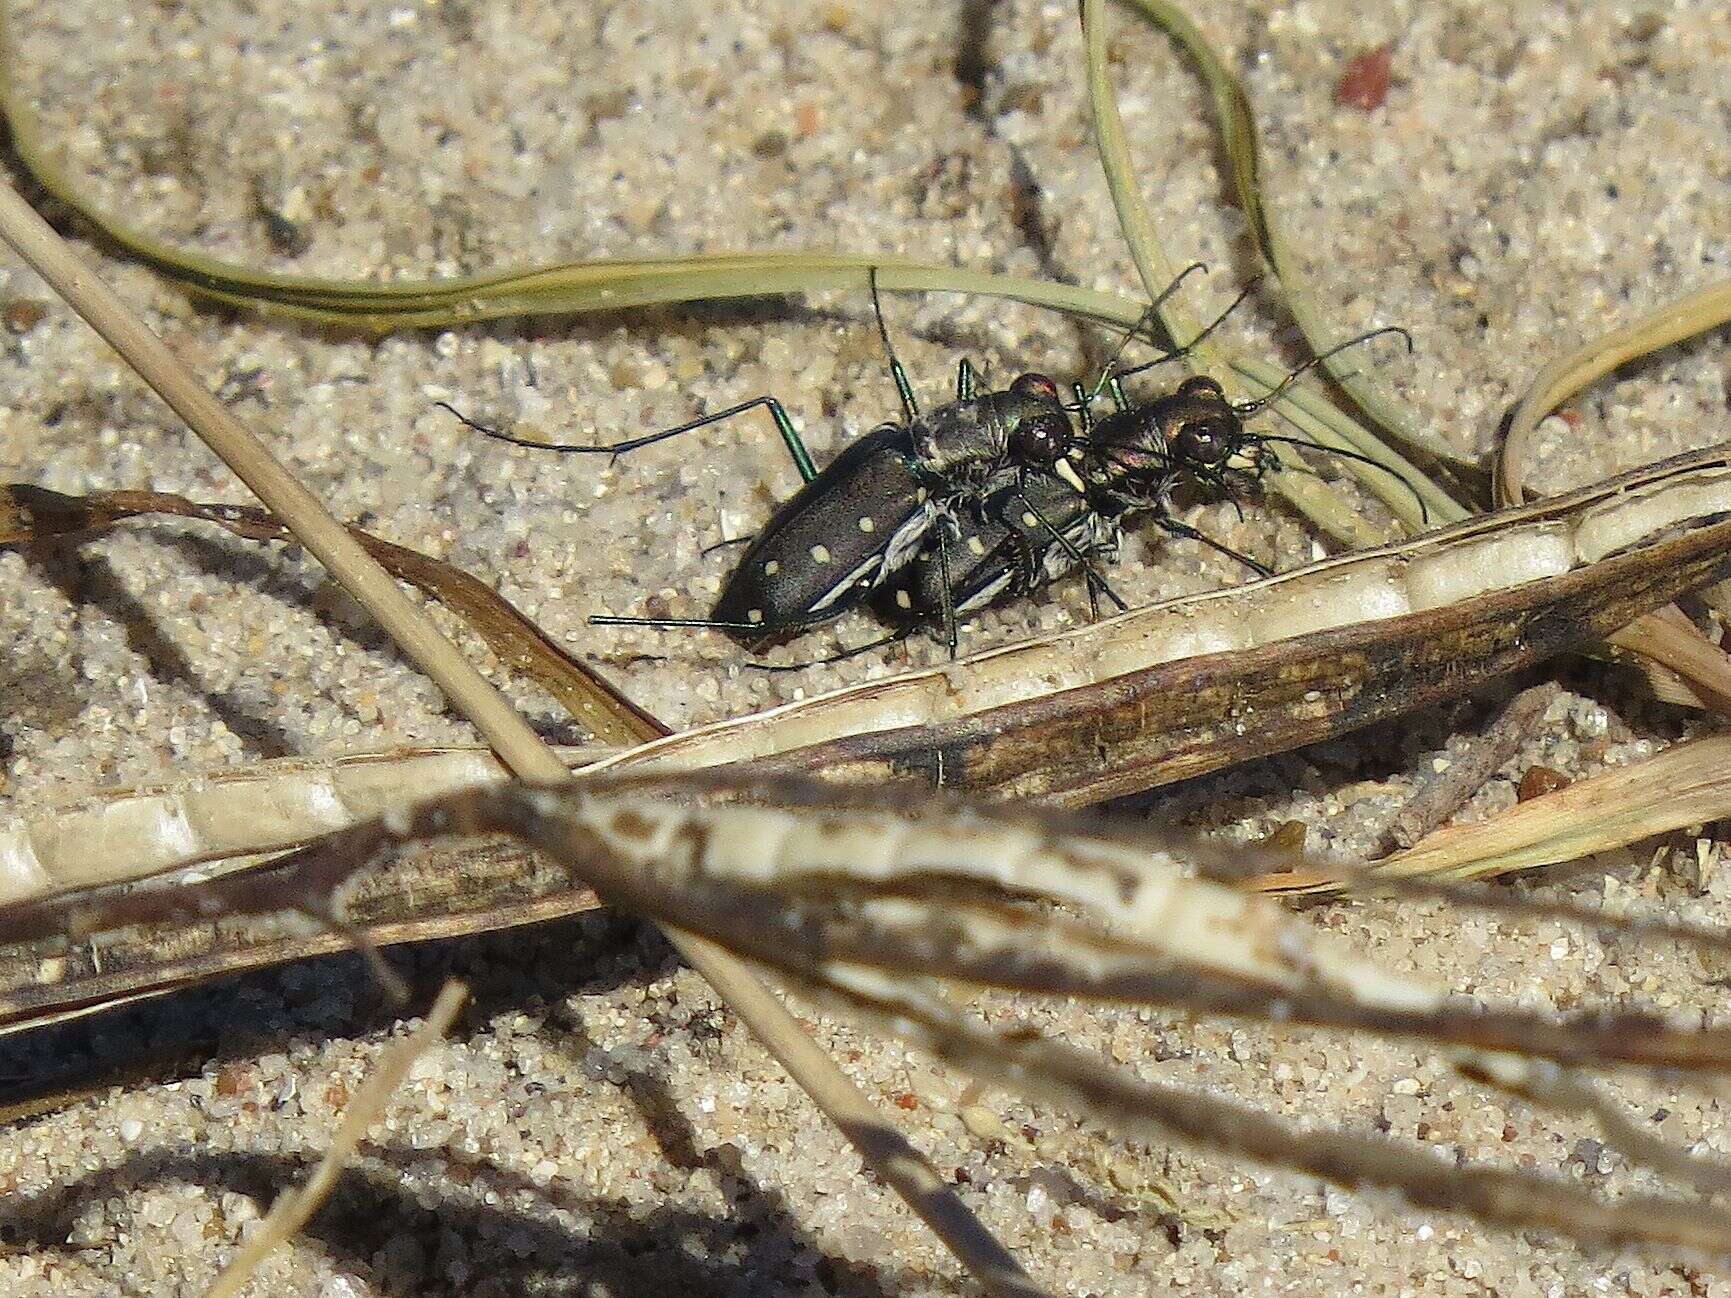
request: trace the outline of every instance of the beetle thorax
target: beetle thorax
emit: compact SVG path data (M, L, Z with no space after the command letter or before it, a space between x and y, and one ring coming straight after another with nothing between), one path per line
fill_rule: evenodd
M944 406L921 417L910 428L920 467L940 480L961 487L974 487L1003 465L1008 453L1009 429L998 408L1000 392L976 400Z

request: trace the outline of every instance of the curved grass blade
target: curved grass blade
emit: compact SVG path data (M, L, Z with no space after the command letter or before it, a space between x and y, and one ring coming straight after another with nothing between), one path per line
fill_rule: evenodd
M1731 281L1723 281L1665 304L1628 324L1592 340L1544 367L1532 380L1511 413L1495 459L1492 487L1498 502L1526 499L1525 472L1534 435L1541 421L1567 399L1629 361L1731 322ZM1685 616L1674 610L1662 610L1643 618L1611 637L1612 642L1682 676L1701 705L1731 712L1731 656L1701 635Z
M1284 234L1274 222L1265 203L1254 113L1241 83L1210 45L1202 32L1179 7L1164 0L1122 0L1175 41L1192 58L1213 99L1239 200L1259 250L1281 285L1288 309L1314 354L1321 354L1331 343L1328 330L1296 271ZM1349 359L1336 358L1324 363L1332 378L1381 429L1406 445L1451 466L1474 468L1474 460L1423 427L1411 410L1370 374L1355 368Z
M1149 302L1159 304L1157 311L1166 334L1176 342L1195 338L1202 332L1199 323L1178 308L1163 292L1177 277L1177 270L1161 248L1155 223L1136 186L1121 116L1111 87L1107 65L1103 0L1083 0L1081 11L1087 89L1095 126L1096 146L1119 223ZM1201 339L1193 345L1186 362L1190 368L1218 375L1225 367L1217 347L1211 340Z
M1629 361L1719 327L1731 320L1731 279L1676 299L1624 326L1598 337L1547 365L1533 378L1514 408L1496 457L1494 485L1498 506L1525 499L1525 472L1533 435L1540 422L1567 399Z
M1119 222L1151 302L1175 273L1160 246L1155 223L1132 174L1128 147L1107 68L1104 0L1085 0L1082 7L1087 83L1100 157ZM1345 467L1381 497L1411 530L1421 530L1434 498L1439 522L1452 522L1465 515L1446 493L1364 428L1344 429L1351 419L1329 406L1325 416L1313 406L1308 424L1297 424L1309 436L1320 420L1326 427L1321 444L1349 449L1388 465L1388 473L1350 463ZM1269 485L1321 529L1351 545L1363 546L1385 538L1374 536L1350 500L1305 470L1301 455L1292 447L1274 446L1283 470L1272 476ZM1196 367L1235 390L1242 390L1238 377L1252 378L1253 390L1268 391L1274 381L1255 384L1256 371L1230 359L1206 339L1192 352ZM1161 306L1161 322L1168 335L1179 340L1194 338L1201 330L1167 301ZM1395 473L1424 486L1426 510L1418 509L1410 491L1389 479ZM1277 402L1275 408L1286 414L1286 402ZM1223 115L1229 131L1234 120Z
M869 270L878 267L878 286L885 291L942 291L998 296L1123 328L1139 323L1141 304L1117 295L1023 277L999 275L920 262L906 257L835 253L770 253L580 261L436 280L387 284L260 271L172 246L96 207L48 154L35 115L13 77L15 58L4 16L0 14L0 104L17 162L43 190L77 215L116 252L143 263L190 292L211 302L329 325L381 333L403 328L442 328L509 316L616 310L653 305L841 289L865 291Z
M883 292L950 292L998 297L1123 329L1138 325L1143 310L1135 301L1118 295L1041 280L937 265L890 255L800 252L585 261L556 264L471 278L392 285L330 280L311 290L269 287L264 274L233 268L235 279L223 284L175 273L157 262L149 263L193 294L209 301L281 317L375 333L411 328L448 328L507 317L612 311L704 301L752 299L833 290L867 291L872 270Z

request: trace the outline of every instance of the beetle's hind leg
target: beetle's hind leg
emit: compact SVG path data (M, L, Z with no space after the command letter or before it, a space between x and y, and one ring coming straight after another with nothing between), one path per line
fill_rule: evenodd
M785 664L774 664L748 660L739 665L757 671L777 673L793 672L843 662L880 648L892 645L907 639L914 629L915 625L911 623L885 636L831 655L799 663Z
M1266 578L1274 575L1273 570L1244 554L1208 536L1199 530L1163 513L1155 517L1155 524L1170 535L1196 541L1237 562L1250 570L1259 578Z
M718 411L707 413L685 423L636 438L606 444L550 443L517 436L483 424L466 415L451 404L441 400L434 403L454 416L465 426L492 439L529 449L569 454L603 454L618 456L738 416L761 406L767 409L804 482L809 482L817 476L817 470L801 437L782 403L775 396L766 394Z
M958 402L968 402L974 400L977 389L977 374L971 362L964 356L958 361L956 387L956 395Z
M1018 489L1015 499L1024 508L1037 524L1084 572L1089 590L1091 607L1097 616L1097 608L1094 594L1096 586L1122 611L1128 611L1128 605L1115 591L1091 561L1089 553L1082 550L1049 521L1024 491Z

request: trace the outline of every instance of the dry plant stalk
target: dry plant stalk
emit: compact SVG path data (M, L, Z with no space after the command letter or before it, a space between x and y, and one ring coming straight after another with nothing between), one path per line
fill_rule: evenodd
M545 780L564 779L565 767L528 724L447 640L360 542L234 417L8 185L0 184L0 235L91 325L188 424L377 621L412 661L441 688L453 706L471 721L517 776ZM696 936L672 930L668 938L893 1189L990 1293L1031 1298L1041 1291L926 1161L812 1041L792 1014L729 953ZM643 738L657 729L644 720Z
M1585 641L1723 570L1731 524L1713 521L1675 536L1676 528L1731 512L1731 459L1712 450L1649 467L1558 500L1478 518L1452 529L1375 551L1331 559L1251 585L1170 601L1105 622L659 740L595 762L587 770L688 768L764 759L858 783L925 777L936 784L1076 803L1139 790L1324 738L1448 697ZM0 833L0 901L148 875L174 863L277 850L381 809L395 790L417 792L416 781L486 779L493 770L452 757L417 760L395 777L367 762L337 766L315 779L297 768L273 786L268 819L251 807L261 788L226 780L74 803Z
M1463 693L1492 678L1601 637L1724 571L1731 556L1731 453L1717 449L1674 458L1551 501L1481 517L1398 545L1336 557L1258 582L1136 610L1103 622L676 735L621 754L600 768L684 769L776 756L782 768L813 769L856 784L918 777L940 785L1079 806L1299 746Z
M846 778L917 779L1066 801L1143 788L1313 740L1461 691L1596 635L1720 570L1730 524L1714 523L1673 537L1675 526L1726 512L1725 453L1706 452L1632 473L1610 483L1362 556L1343 556L1254 585L1178 600L1101 624L663 740L594 765L594 772L627 763L686 766L779 754L782 765ZM0 834L0 857L11 898L146 876L190 858L216 859L285 848L385 806L396 793L500 775L496 766L460 757L430 755L396 769L368 762L288 771L268 786L226 779L79 801ZM0 972L0 1019L14 1030L198 978L332 949L330 934L194 929L129 938L107 958L35 945L8 953ZM550 884L520 853L444 854L400 888L369 899L363 921L375 943L466 933L570 913L593 903L587 893ZM1043 698L1018 696L1079 680L1081 684ZM1305 881L1283 875L1268 886L1296 887ZM899 720L901 729L860 733Z
M256 1233L228 1265L205 1298L233 1298L268 1254L294 1237L330 1195L346 1162L351 1158L369 1129L382 1118L391 1098L417 1059L446 1035L467 997L467 989L458 981L447 982L419 1028L389 1052L350 1103L343 1120L315 1170L302 1187L281 1197Z
M505 664L535 680L602 744L628 744L665 731L655 720L561 648L534 623L482 581L448 563L381 539L351 525L347 533L393 577L411 584L459 615ZM266 511L247 506L196 503L170 493L125 490L71 496L24 484L0 484L0 546L26 546L54 539L99 533L128 520L159 515L212 523L244 539L274 542L293 540L289 527Z
M1679 1028L1642 1013L1558 1017L1455 1000L1439 988L1380 970L1331 937L1251 895L1183 873L1173 853L1224 866L1220 853L1167 836L986 809L941 798L896 814L869 805L868 796L813 783L688 775L548 786L509 784L454 794L345 830L266 869L176 888L69 898L10 911L11 932L52 930L71 920L79 932L175 917L211 918L291 909L337 927L350 925L345 896L369 863L393 844L439 836L505 833L543 853L609 902L706 937L866 1010L905 1036L987 1079L1070 1104L1125 1130L1170 1137L1322 1176L1347 1186L1386 1186L1418 1205L1466 1211L1497 1227L1555 1229L1585 1243L1666 1245L1731 1258L1731 1216L1679 1198L1604 1202L1571 1186L1518 1172L1453 1165L1382 1140L1297 1129L1230 1102L1116 1076L1105 1062L1029 1035L989 1033L950 1005L942 988L1002 987L1428 1039L1464 1074L1559 1109L1598 1116L1607 1137L1629 1136L1627 1152L1698 1184L1720 1185L1731 1173L1656 1144L1598 1099L1581 1070L1613 1063L1716 1075L1731 1073L1731 1031Z
M1731 736L1717 735L1678 745L1633 765L1615 768L1522 803L1479 822L1443 827L1408 849L1357 871L1306 867L1258 876L1253 885L1276 892L1331 892L1364 886L1374 890L1380 880L1415 878L1471 881L1577 860L1658 835L1731 817Z
M0 836L0 903L148 877L183 864L222 861L285 850L410 800L415 789L428 796L506 778L509 774L487 748L413 748L319 760L291 758L128 789L106 789L67 798ZM611 754L606 748L562 747L556 750L566 768L581 767Z
M1523 690L1510 701L1489 731L1460 758L1418 790L1396 816L1385 836L1387 851L1411 847L1446 822L1513 757L1544 717L1551 704L1562 697L1562 688L1552 681Z
M1459 905L1496 911L1502 904L1495 896L1456 887L1412 886L1415 880L1468 880L1560 863L1731 815L1731 739L1716 736L1679 746L1637 764L1595 776L1477 823L1442 829L1409 851L1365 867L1287 865L1252 876L1237 886L1272 892L1442 895ZM215 976L345 949L344 935L266 920L212 925L201 919L102 934L101 946L65 942L52 922L37 930L41 937L0 948L0 1034L31 1029ZM456 848L427 845L355 880L345 904L350 923L374 946L461 935L558 918L600 904L591 890L517 846L485 843ZM333 828L326 806L340 788L357 820L362 807L402 806L409 787L453 792L507 777L481 749L446 753L366 756L333 763L281 763L274 772L227 776L121 802L120 824L134 813L179 823L215 818L240 828L248 806L280 812L283 838L272 847L303 843ZM1620 918L1555 902L1526 902L1517 908L1602 930L1608 922L1644 938L1725 948L1726 935L1650 918ZM109 797L88 798L88 814L101 819ZM158 853L172 849L173 837L153 842ZM174 865L166 857L155 863L160 872ZM218 818L199 810L205 797ZM296 821L297 807L316 812Z

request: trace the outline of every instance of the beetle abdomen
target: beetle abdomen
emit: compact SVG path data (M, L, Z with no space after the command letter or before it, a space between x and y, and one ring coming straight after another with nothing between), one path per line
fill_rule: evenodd
M730 624L727 634L750 647L765 644L844 613L917 552L938 511L914 462L912 442L905 427L887 424L851 445L818 476L780 506L738 563L720 594L711 615L715 621Z

